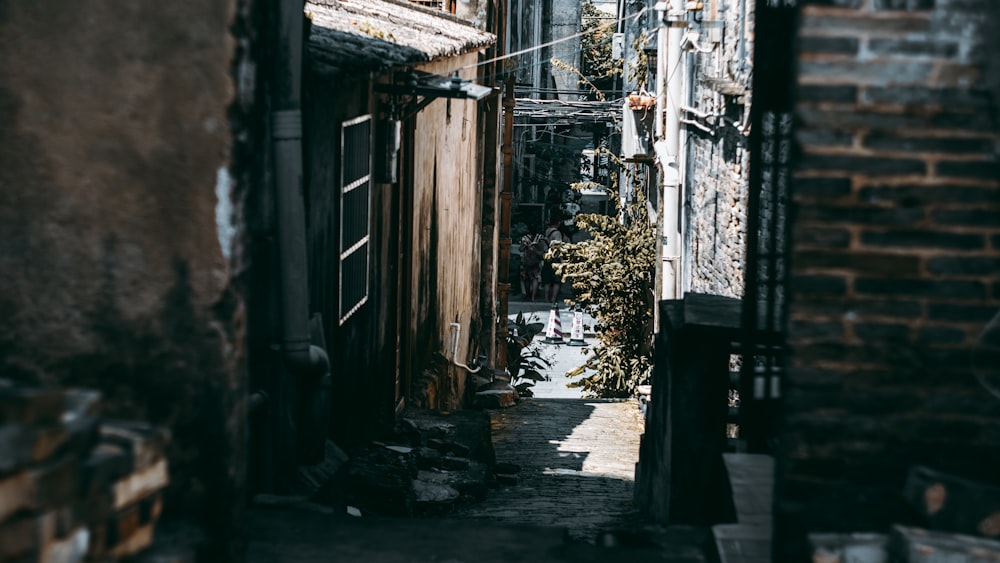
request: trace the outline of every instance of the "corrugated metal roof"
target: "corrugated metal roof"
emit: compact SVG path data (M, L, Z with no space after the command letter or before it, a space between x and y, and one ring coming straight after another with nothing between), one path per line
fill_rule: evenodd
M314 70L326 74L379 70L463 54L493 44L496 36L477 29L470 24L443 12L429 9L404 0L310 0L305 3L305 12L311 17L312 25L309 41L310 60Z

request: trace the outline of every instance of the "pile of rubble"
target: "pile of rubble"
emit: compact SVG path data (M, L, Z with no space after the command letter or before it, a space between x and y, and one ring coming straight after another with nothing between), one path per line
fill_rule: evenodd
M15 561L112 561L138 553L152 543L153 531L162 507L162 492L168 482L165 448L168 437L164 431L139 423L101 420L99 416L100 395L96 392L77 390L25 388L0 379L0 562Z
M920 525L894 525L888 534L870 533L840 534L811 534L809 538L813 551L813 561L821 563L834 563L854 561L876 563L895 561L915 563L957 562L968 563L1000 563L1000 488L916 465L910 470L904 492L904 498L917 515L915 521Z
M457 504L482 500L490 487L497 482L497 466L490 436L490 418L487 412L474 411L436 412L409 408L403 412L390 439L373 444L353 457L346 470L346 503L364 514L390 515L443 514Z

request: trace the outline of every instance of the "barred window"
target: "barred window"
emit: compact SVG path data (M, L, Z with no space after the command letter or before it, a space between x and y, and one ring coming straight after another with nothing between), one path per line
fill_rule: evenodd
M339 316L341 325L368 300L368 290L370 193L371 189L371 115L366 115L343 122L341 140L340 242Z

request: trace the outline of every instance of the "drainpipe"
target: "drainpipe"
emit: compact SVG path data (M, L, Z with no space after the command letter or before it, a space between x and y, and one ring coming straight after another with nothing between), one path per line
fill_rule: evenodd
M681 70L682 62L681 42L684 29L683 12L680 0L660 1L657 7L659 15L657 73L658 106L662 113L658 116L663 150L657 152L665 158L660 158L662 186L661 258L660 299L677 299L681 297L679 289L681 277L680 266L681 239L680 226L680 173L679 169L680 109L685 73Z
M272 134L275 174L278 255L280 263L281 337L282 358L287 369L295 376L298 393L297 459L305 464L322 458L327 422L310 413L324 412L323 405L318 403L327 399L321 390L329 386L330 366L326 350L312 343L308 305L308 277L305 214L303 199L303 171L301 98L304 4L302 0L278 0L275 28L277 33L271 94L272 114Z

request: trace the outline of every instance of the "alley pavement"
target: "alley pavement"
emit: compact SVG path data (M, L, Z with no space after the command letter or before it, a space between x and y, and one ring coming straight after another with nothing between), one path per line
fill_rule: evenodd
M633 518L632 503L634 468L637 461L642 423L637 403L631 400L545 399L524 399L516 407L494 411L492 415L493 442L498 464L511 464L517 469L516 482L504 485L491 492L486 501L461 508L455 516L483 521L564 527L572 538L583 541L595 541L600 532L622 528Z

